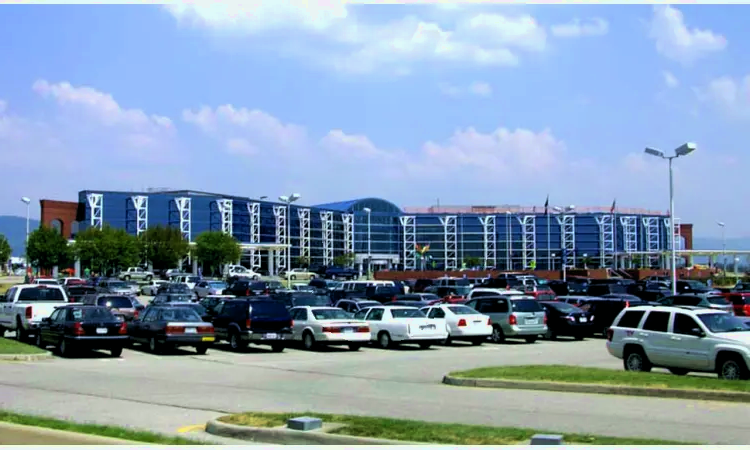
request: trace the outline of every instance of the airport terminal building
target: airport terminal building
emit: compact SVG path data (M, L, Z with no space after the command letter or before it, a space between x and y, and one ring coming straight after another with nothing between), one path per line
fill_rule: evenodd
M243 248L243 265L276 272L287 267L287 251L293 268L306 261L311 265L332 265L338 255L352 254L355 265L366 265L369 260L375 269L416 269L457 270L471 265L479 268L558 270L563 267L629 268L633 265L663 267L666 262L663 253L670 248L670 234L679 249L692 239L692 226L676 222L672 228L666 212L606 207L526 207L510 205L490 206L437 206L422 208L403 208L385 199L367 198L311 206L185 190L150 190L142 192L81 191L77 202L42 200L42 223L54 226L73 239L80 230L108 225L136 235L155 225L171 226L181 230L184 237L192 242L204 231L222 231L235 237Z

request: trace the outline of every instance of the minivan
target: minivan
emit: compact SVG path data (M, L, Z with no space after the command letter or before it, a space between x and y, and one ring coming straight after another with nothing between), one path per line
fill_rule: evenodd
M546 313L541 305L534 297L523 295L504 295L500 296L484 296L470 300L464 304L488 316L492 319L493 331L490 339L496 343L502 343L507 338L514 338L523 339L528 343L534 343L540 335L544 335L548 332Z

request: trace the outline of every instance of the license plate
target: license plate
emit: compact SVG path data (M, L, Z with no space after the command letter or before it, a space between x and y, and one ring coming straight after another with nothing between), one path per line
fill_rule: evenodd
M585 323L589 320L585 317L581 317L580 320L580 322Z
M97 334L107 334L108 330L107 328L97 328L96 331Z
M275 333L268 333L264 335L265 340L266 339L275 339L279 336Z
M214 337L210 337L211 336L207 337L202 337L202 341L207 342L212 342L216 339Z
M197 329L195 328L186 328L185 331L186 334L195 334L197 331Z
M345 333L353 333L354 331L354 329L352 328L343 328L342 332L343 331Z
M420 326L421 331L422 330L429 329L434 329L435 327L435 325L423 325L425 326Z
M525 323L530 325L534 325L538 324L538 319L527 319L525 322Z

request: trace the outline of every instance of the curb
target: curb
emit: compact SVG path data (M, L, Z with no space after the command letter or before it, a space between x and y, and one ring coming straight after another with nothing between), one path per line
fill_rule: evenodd
M750 403L750 392L693 390L666 388L656 388L625 386L613 386L598 384L570 383L535 381L519 381L513 380L460 378L447 375L443 377L442 384L465 387L549 391L575 393L638 396L694 400L718 401L744 403Z
M90 434L32 426L0 421L0 444L4 440L10 440L29 445L127 445L134 446L138 445L142 446L144 443Z
M5 361L28 362L44 360L51 359L55 357L49 352L44 353L36 354L0 354L0 361Z
M205 431L210 434L260 443L290 445L415 445L420 443L361 437L330 434L319 431L303 431L291 430L284 427L270 428L251 427L228 424L214 420L207 422Z

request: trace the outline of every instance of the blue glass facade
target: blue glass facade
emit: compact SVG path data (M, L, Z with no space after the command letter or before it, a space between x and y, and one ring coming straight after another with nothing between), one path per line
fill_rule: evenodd
M330 212L333 217L333 257L345 253L346 238L343 214L353 215L353 250L359 262L369 253L393 266L408 264L409 258L405 258L405 243L430 244L431 266L442 269L446 264L446 229L441 220L449 214L406 213L392 203L376 197L314 206L291 204L289 208L289 239L292 262L300 256L301 224L298 211L304 208L310 209L309 237L310 264L324 264L324 234L321 213ZM178 227L186 222L177 204L178 198L190 198L189 224L191 241L206 230L222 230L223 217L219 202L223 199L231 200L231 233L240 243L251 243L251 216L248 203L260 204L260 244L270 244L278 242L274 207L285 204L247 198L188 191L138 192L81 191L78 199L85 213L78 227L79 231L91 226L99 219L105 224L136 234L139 227L159 225ZM538 269L560 269L562 262L564 233L558 217L541 213L495 214L495 257L488 265L503 269L521 269L533 259ZM641 252L652 250L656 244L661 252L667 249L669 231L663 216L652 216L656 225L649 234L643 216L637 216L634 227L627 234L618 214L614 216L616 225L612 236L607 242L598 221L602 213L575 213L574 241L568 236L568 246L574 249L567 259L587 257L593 266L601 266L602 248L608 249L608 257L603 264L611 264L612 248L621 256L629 249ZM466 258L471 257L484 261L486 239L482 221L484 214L455 214L456 236L447 242L455 242L455 253L451 247L447 262L457 261L458 268ZM400 223L403 216L414 217L414 236ZM137 208L134 199L137 195L148 197L146 208ZM89 194L101 195L101 209L92 207Z

